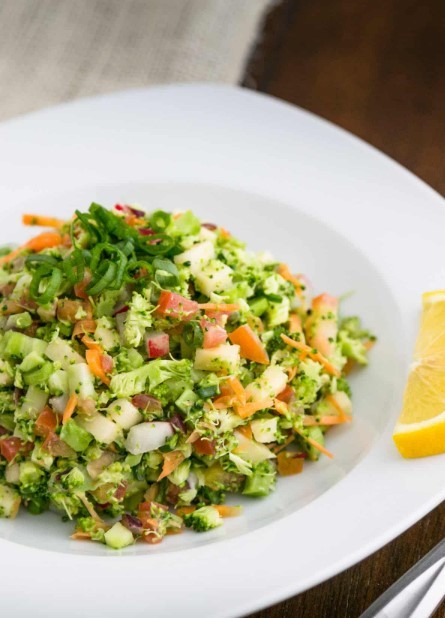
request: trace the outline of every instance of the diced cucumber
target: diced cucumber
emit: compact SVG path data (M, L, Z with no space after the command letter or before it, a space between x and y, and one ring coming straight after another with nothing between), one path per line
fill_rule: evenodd
M40 367L46 362L43 356L32 350L27 356L25 356L24 360L20 363L19 368L22 372L28 372Z
M322 446L325 444L324 435L320 427L314 426L316 427L308 427L308 434L310 438ZM317 461L320 456L320 451L316 448L309 444L307 444L307 450L309 459L313 461Z
M30 372L23 374L23 379L26 385L46 385L47 382L52 373L54 368L53 363L49 362L45 362L41 367L37 368Z
M30 326L32 322L32 318L30 314L25 311L25 312L13 315L8 316L4 329L9 330L17 328L20 329L24 329Z
M275 398L286 386L288 378L287 374L278 366L268 366L261 376L249 384L246 388L246 393L249 399L254 402L261 401L270 398Z
M250 311L255 315L259 317L261 316L268 310L269 306L268 300L264 297L253 298L249 303Z
M32 384L28 389L21 407L17 414L19 418L36 418L46 405L49 396L43 391Z
M116 399L107 409L108 417L124 430L129 430L134 425L140 423L143 419L142 415L132 403L126 399Z
M69 419L62 427L60 438L73 449L77 452L83 452L88 446L92 439L92 435L73 420L73 419Z
M81 418L77 418L78 425L94 437L99 442L108 445L115 441L121 433L121 428L116 423L101 414L97 413L90 416Z
M278 422L277 416L272 418L264 418L253 420L250 424L252 431L254 437L257 442L266 444L275 441L276 437Z
M59 396L63 394L68 393L69 388L68 383L68 373L64 370L60 369L53 372L48 380L48 384L50 393L56 396Z
M35 352L40 355L44 354L48 344L42 340L30 337L22 333L14 331L7 331L2 342L4 346L4 355L8 358L16 358L23 359L32 352Z
M94 377L87 364L83 362L80 362L69 366L67 370L68 376L68 385L70 393L76 393L80 399L85 399L90 398L97 399L97 394L94 387Z
M205 267L198 271L195 277L195 284L197 289L204 294L209 297L214 293L219 293L227 291L232 285L233 270L229 266L218 260L211 260Z
M134 543L134 539L132 533L124 526L120 522L116 522L104 535L105 542L108 546L114 549L121 549L130 545Z
M50 360L59 362L62 368L66 370L72 365L76 363L83 363L84 361L81 355L74 350L69 343L59 338L57 338L47 345L45 354Z
M216 371L214 372L226 371L229 373L235 373L238 367L240 360L240 347L237 345L223 344L213 348L204 349L198 348L195 357L194 368L209 371Z
M4 484L0 484L0 517L9 518L14 519L18 511L20 505L21 499L19 493L15 489Z
M196 244L189 249L175 256L174 260L177 265L185 264L189 266L192 275L196 276L202 269L215 255L215 250L214 245L211 241L207 240L203 242Z
M266 460L276 458L275 454L271 451L263 444L258 443L246 437L236 430L234 434L238 442L238 446L232 451L236 454L254 464L256 464Z
M179 409L185 413L189 412L195 402L197 401L198 397L191 389L185 389L181 395L175 402L175 404Z

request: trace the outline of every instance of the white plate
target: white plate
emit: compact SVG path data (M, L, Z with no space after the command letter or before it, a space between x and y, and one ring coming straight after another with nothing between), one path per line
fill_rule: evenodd
M108 205L118 201L138 201L147 208L192 208L208 220L220 223L258 249L268 249L310 277L319 291L356 292L344 304L344 312L359 313L379 336L370 367L352 378L356 419L351 426L330 431L327 444L337 457L307 465L303 475L280 480L276 493L265 500L245 501L244 515L205 535L182 534L154 547L142 545L117 553L99 545L69 541L70 528L53 515L33 517L21 514L14 522L0 522L2 611L9 616L58 616L105 615L211 617L240 616L302 591L341 571L386 543L435 506L444 496L445 456L403 462L392 445L391 432L399 407L417 322L420 291L445 285L443 238L445 214L442 198L405 170L358 139L301 110L249 91L216 86L173 86L123 93L74 103L11 121L0 127L0 142L3 154L0 172L1 243L27 237L19 222L21 211L68 214L76 207L86 208L92 199Z

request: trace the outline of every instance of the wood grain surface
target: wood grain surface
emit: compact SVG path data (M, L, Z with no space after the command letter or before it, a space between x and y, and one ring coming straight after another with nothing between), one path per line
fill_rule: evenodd
M445 0L284 0L271 11L266 23L263 39L253 53L244 78L244 86L268 93L307 109L345 128L378 148L405 166L445 196ZM445 502L393 542L360 563L317 587L273 607L254 614L251 618L354 618L359 616L378 596L445 536ZM445 618L445 605L436 611L435 618Z

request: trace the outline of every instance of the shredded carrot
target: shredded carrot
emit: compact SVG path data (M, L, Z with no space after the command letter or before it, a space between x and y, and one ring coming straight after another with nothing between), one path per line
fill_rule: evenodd
M52 227L58 229L62 227L66 222L57 218L47 216L28 214L23 214L22 217L22 223L25 225L31 226Z
M274 400L274 408L279 414L283 416L287 416L289 409L286 403L276 398Z
M84 335L81 340L84 345L90 350L95 350L102 354L103 353L103 349L101 345L86 335Z
M226 238L226 239L231 237L231 235L229 231L222 227L220 227L219 230L220 234L222 238Z
M74 412L78 402L78 398L77 394L73 393L69 398L64 411L63 413L62 422L64 424L70 419Z
M345 420L351 420L349 415L347 415L343 409L339 404L333 395L327 395L326 399L335 409L338 413L338 416L344 419Z
M332 425L342 424L346 422L350 422L352 419L343 414L341 415L327 415L318 417L310 416L305 416L303 420L303 426Z
M252 440L253 436L252 430L250 424L245 425L237 427L237 431L243 435L246 438Z
M242 405L236 407L236 411L241 418L247 418L251 416L256 412L263 409L270 408L273 406L273 398L268 398L258 402L253 402Z
M304 435L304 433L300 430L294 427L294 431L297 433L306 441L312 446L324 454L328 457L332 459L334 458L334 455L323 446L311 438Z
M18 256L20 255L22 251L26 249L26 247L22 246L13 250L9 253L8 254L1 257L0 258L0 264L4 264L8 263L13 260Z
M294 275L290 271L289 267L285 264L281 263L277 269L277 273L286 280L292 283L294 285L297 295L301 295L303 291L303 286L299 279Z
M295 439L295 435L290 435L283 444L277 445L271 449L275 454L277 454L288 447Z
M60 234L56 232L44 232L29 240L24 246L28 249L35 252L39 252L45 249L54 247L62 244L62 238Z
M290 334L300 333L304 338L301 319L299 315L295 313L292 313L289 318L289 330Z
M238 378L231 376L227 381L227 383L231 389L232 389L241 405L244 405L246 402L246 393L244 388Z
M231 304L219 303L214 303L210 302L208 303L200 303L198 308L204 310L208 310L224 312L232 312L240 310L240 305L235 303Z
M0 257L0 265L8 263L18 257L22 252L27 250L37 252L41 251L46 248L51 248L62 244L62 237L57 232L44 232L31 239L24 244L4 256Z
M337 377L341 375L338 369L331 364L320 352L316 351L312 348L306 344L292 340L284 334L280 334L282 340L290 346L293 347L301 352L306 356L319 363L323 366L327 373Z
M277 457L277 465L278 473L282 476L288 476L298 474L302 472L304 464L304 459L295 455L295 454L287 452L281 452Z
M195 511L197 507L195 506L182 506L176 510L176 514L181 517L182 517L185 515L187 515Z
M73 329L72 338L73 338L79 335L86 335L86 333L94 333L97 325L95 320L91 319L84 319L77 321Z
M216 399L212 402L215 409L225 409L233 406L237 401L236 397L224 395Z
M296 375L298 370L297 367L288 367L285 371L287 372L288 376L288 381L290 382L294 379Z
M232 517L239 516L242 512L242 508L241 506L219 505L211 505L212 507L216 509L221 517Z
M164 459L162 471L156 482L158 482L169 475L171 473L184 461L185 457L183 453L179 450L175 450L163 454Z
M371 350L374 346L376 342L375 340L367 340L369 341L365 341L363 345L367 351Z
M102 366L101 359L102 354L99 350L95 349L88 349L85 355L87 363L91 372L103 382L104 384L109 385L110 383L110 379L105 373Z

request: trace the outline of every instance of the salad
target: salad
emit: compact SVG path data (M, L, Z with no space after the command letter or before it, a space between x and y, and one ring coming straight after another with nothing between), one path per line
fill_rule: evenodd
M0 262L0 516L15 518L21 505L35 515L54 508L75 524L74 539L90 539L120 550L138 540L153 544L188 527L200 533L222 525L223 517L237 515L241 508L225 504L226 495L240 494L254 498L266 496L275 489L276 477L302 473L305 461L332 456L324 444L328 428L351 421L350 389L345 377L356 364L365 365L374 338L355 317L339 317L339 300L326 293L310 298L308 281L266 253L254 254L222 227L202 222L190 211L171 214L160 210L148 214L138 208L117 204L111 211L93 202L86 213L77 211L69 222L43 216L23 215L24 224L50 228L16 249L3 251Z

